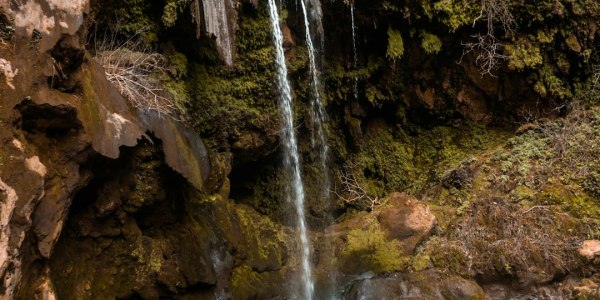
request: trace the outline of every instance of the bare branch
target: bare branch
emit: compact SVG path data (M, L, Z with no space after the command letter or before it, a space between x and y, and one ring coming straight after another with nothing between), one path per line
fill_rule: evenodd
M139 34L134 35L124 42L119 42L114 34L105 34L101 41L97 41L95 47L97 61L103 66L107 78L134 107L146 112L154 111L161 117L167 116L174 119L180 111L164 89L159 77L167 72L167 62L161 54L153 53L150 48L140 41Z
M354 166L351 164L345 164L338 172L338 179L341 184L341 192L333 191L337 197L346 203L354 206L371 209L371 211L377 206L381 205L382 203L378 197L374 197L368 194L368 193L361 185L354 174Z

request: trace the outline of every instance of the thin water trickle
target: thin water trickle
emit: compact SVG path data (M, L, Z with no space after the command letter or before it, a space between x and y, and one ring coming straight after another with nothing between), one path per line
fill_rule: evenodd
M358 57L356 43L356 29L355 22L354 7L353 3L350 3L351 16L352 36L353 50L354 68L358 70ZM355 99L358 99L358 78L356 75L354 78L354 84L353 88L354 94Z
M311 105L312 109L311 112L314 127L312 132L311 141L314 148L319 148L319 158L324 176L323 189L325 196L328 194L330 187L330 183L329 176L327 176L327 160L329 149L327 142L326 129L326 113L324 109L319 89L320 87L320 82L318 76L318 71L316 65L316 58L314 46L312 40L308 15L304 0L300 0L300 2L304 16L305 29L306 35L306 42L308 50L310 72L311 74L311 86L312 90Z
M300 298L309 300L313 298L314 290L314 284L312 278L312 272L310 262L310 243L307 230L305 217L304 206L305 197L300 170L300 165L296 135L294 131L294 121L292 107L292 99L290 85L287 76L287 67L285 61L285 55L283 47L283 37L279 21L279 15L275 0L268 0L270 17L273 31L276 52L277 76L277 83L280 93L279 98L279 104L283 119L283 124L282 139L284 151L284 165L291 181L292 188L288 192L287 198L294 206L301 245L301 274L302 294Z

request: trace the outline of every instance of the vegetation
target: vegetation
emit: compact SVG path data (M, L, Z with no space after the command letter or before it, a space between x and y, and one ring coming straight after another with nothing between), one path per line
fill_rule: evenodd
M276 130L279 118L275 104L272 82L274 66L272 62L273 49L270 33L270 25L268 16L264 10L259 10L255 16L249 15L241 17L237 34L236 46L238 54L232 69L222 66L213 61L192 64L188 84L191 92L194 96L194 101L190 103L190 109L194 125L200 133L209 138L211 146L215 149L219 149L228 151L236 141L243 141L245 133L258 132L262 135L272 135ZM210 52L215 50L203 47L202 52Z
M421 34L421 38L422 40L421 45L425 52L429 54L435 54L441 51L442 45L442 41L436 35L423 31Z
M114 49L107 49L98 53L96 58L105 71L107 78L119 91L122 95L126 97L133 106L145 112L156 112L160 117L167 116L177 119L177 107L175 103L166 92L159 78L166 75L166 71L167 67L165 59L162 55L155 53L135 52L125 48L116 48Z
M407 258L401 256L402 250L397 240L387 240L384 232L375 225L372 225L365 230L361 229L353 229L348 234L348 244L343 253L344 261L341 267L352 273L359 273L369 271L380 273L396 271L402 270L408 263Z
M402 36L400 32L389 27L387 32L388 36L388 45L386 55L389 59L394 60L400 59L404 53L404 46Z
M362 150L351 156L348 160L354 162L353 174L369 195L381 197L394 191L402 191L417 194L425 188L439 181L447 170L459 166L462 161L479 152L498 144L506 137L505 133L488 129L475 124L465 124L457 129L442 126L429 129L413 128L418 132L412 132L399 128L382 128L365 137L365 141L361 148Z
M431 201L446 206L454 206L455 216L449 218L447 210L436 213L442 224L448 222L454 224L445 228L440 236L430 240L419 255L431 257L434 266L447 272L467 276L478 274L499 278L514 277L530 282L542 283L570 272L575 269L588 267L576 254L577 245L584 239L594 239L600 236L600 200L594 192L597 181L595 170L598 160L596 148L600 146L599 128L597 122L600 113L597 108L589 110L574 106L567 118L545 123L509 140L506 146L466 165L472 179L467 184L460 186L441 185L430 194Z

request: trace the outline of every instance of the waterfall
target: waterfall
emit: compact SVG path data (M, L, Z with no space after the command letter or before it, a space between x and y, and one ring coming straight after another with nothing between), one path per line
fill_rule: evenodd
M301 245L301 274L303 294L300 298L309 300L313 298L314 288L311 271L310 261L310 243L306 226L304 207L305 194L301 176L297 142L294 130L294 121L292 107L292 99L290 86L287 77L287 69L283 46L283 37L279 22L279 16L275 0L268 0L270 17L273 31L276 52L277 74L277 82L280 94L279 97L279 104L283 119L283 124L282 139L284 151L284 162L285 168L291 180L292 187L288 193L287 198L294 205Z
M353 50L354 68L357 69L358 67L358 58L356 44L356 34L355 30L356 28L355 23L354 8L354 4L350 3L351 16L352 36ZM354 84L353 88L354 94L355 99L358 99L358 78L356 75L354 78Z
M312 90L311 105L312 108L311 113L314 127L311 138L312 145L319 148L319 158L324 176L323 190L325 197L328 195L330 187L330 181L327 170L327 160L329 149L327 142L326 129L325 131L326 114L322 103L319 89L320 83L318 77L318 71L316 66L315 51L311 37L310 24L304 0L300 0L300 2L304 16L305 29L306 35L306 42L308 50L309 61L309 65L311 76L311 86Z
M322 16L323 14L321 4L319 0L308 0L308 2L300 1L308 6L303 8L304 14L306 17L308 14L308 18L314 30L313 33L316 33L316 37L320 37L320 49L324 51L324 30L322 22Z

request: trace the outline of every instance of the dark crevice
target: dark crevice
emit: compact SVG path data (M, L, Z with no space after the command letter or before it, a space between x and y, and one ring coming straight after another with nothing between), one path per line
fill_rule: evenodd
M26 99L14 107L21 113L20 126L24 131L33 134L42 133L49 137L57 139L67 136L77 135L83 127L77 116L76 108L66 105L35 104L32 100Z

